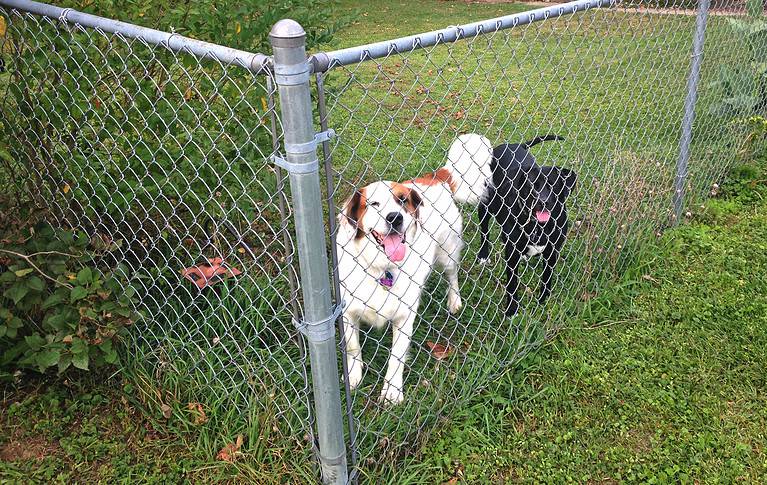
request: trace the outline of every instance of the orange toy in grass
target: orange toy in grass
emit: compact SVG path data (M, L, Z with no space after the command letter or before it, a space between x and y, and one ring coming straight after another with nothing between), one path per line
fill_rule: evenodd
M217 257L208 259L209 265L196 265L191 267L185 268L181 271L183 277L195 284L199 289L203 289L220 281L226 278L240 275L241 271L234 267L231 267L224 263L223 258Z

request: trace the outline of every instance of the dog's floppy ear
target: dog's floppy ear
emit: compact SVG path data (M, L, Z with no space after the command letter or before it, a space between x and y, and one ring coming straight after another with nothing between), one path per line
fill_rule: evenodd
M575 188L577 176L574 171L566 168L555 167L551 167L547 175L550 183L553 185L555 194L563 201L568 197Z
M366 209L366 201L364 193L365 189L364 188L360 190L356 190L350 199L346 203L342 214L346 219L357 230L355 237L357 239L364 237L364 232L361 221Z
M419 209L423 202L421 197L415 189L411 188L409 191L408 200L408 209L414 216L418 221L419 217Z

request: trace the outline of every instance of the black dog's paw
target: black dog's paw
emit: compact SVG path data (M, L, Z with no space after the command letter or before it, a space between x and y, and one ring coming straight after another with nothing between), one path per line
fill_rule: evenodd
M490 253L490 249L486 247L481 247L477 255L477 258L478 264L483 265L488 263L489 261Z
M519 303L513 300L508 302L506 306L505 315L510 318L516 316L519 310Z

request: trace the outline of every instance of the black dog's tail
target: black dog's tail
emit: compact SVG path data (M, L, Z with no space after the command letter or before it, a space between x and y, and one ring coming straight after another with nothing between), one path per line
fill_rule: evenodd
M536 137L529 141L525 142L521 144L526 150L542 142L549 141L560 141L566 139L558 135L549 134L549 135L540 136Z

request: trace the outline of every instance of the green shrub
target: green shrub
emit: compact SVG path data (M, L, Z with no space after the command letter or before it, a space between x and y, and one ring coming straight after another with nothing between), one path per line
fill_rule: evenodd
M244 232L251 221L266 218L265 206L271 205L278 186L270 156L273 144L266 76L256 76L239 66L229 66L110 35L87 29L56 27L48 22L10 16L6 35L0 38L1 50L17 53L7 59L8 83L5 108L0 113L0 136L8 141L9 155L20 173L27 173L31 191L55 210L58 216L90 232L127 235L125 252L138 261L147 258L146 248L157 248L156 241L163 240L164 256L182 246L183 238L204 239L203 226L211 221L230 220ZM268 52L268 31L278 19L290 16L304 24L310 46L327 42L344 21L333 20L334 2L285 0L281 2L227 1L202 6L192 2L115 0L63 5L240 49ZM141 237L128 238L140 227Z
M764 17L761 0L747 2L748 17L740 18L727 17L726 20L733 35L748 47L749 56L733 65L720 66L719 75L712 85L720 90L721 100L710 108L712 112L725 116L746 116L754 114L765 114L767 109L767 21Z
M125 328L137 318L130 305L133 288L125 287L118 273L99 269L97 261L110 247L101 240L97 250L84 233L53 229L47 224L39 224L2 240L0 247L0 376L22 368L34 369L42 372L51 367L57 367L59 374L73 368L85 370L105 364L115 364L118 359L116 346Z
M335 33L348 22L350 18L336 15L337 0L283 0L279 2L269 2L261 0L226 0L209 3L190 2L167 2L155 0L100 0L96 1L86 1L84 5L67 1L58 3L101 16L118 19L169 32L174 31L185 36L251 52L270 52L268 34L272 26L281 19L290 18L300 23L307 32L307 47L311 48L330 41Z

